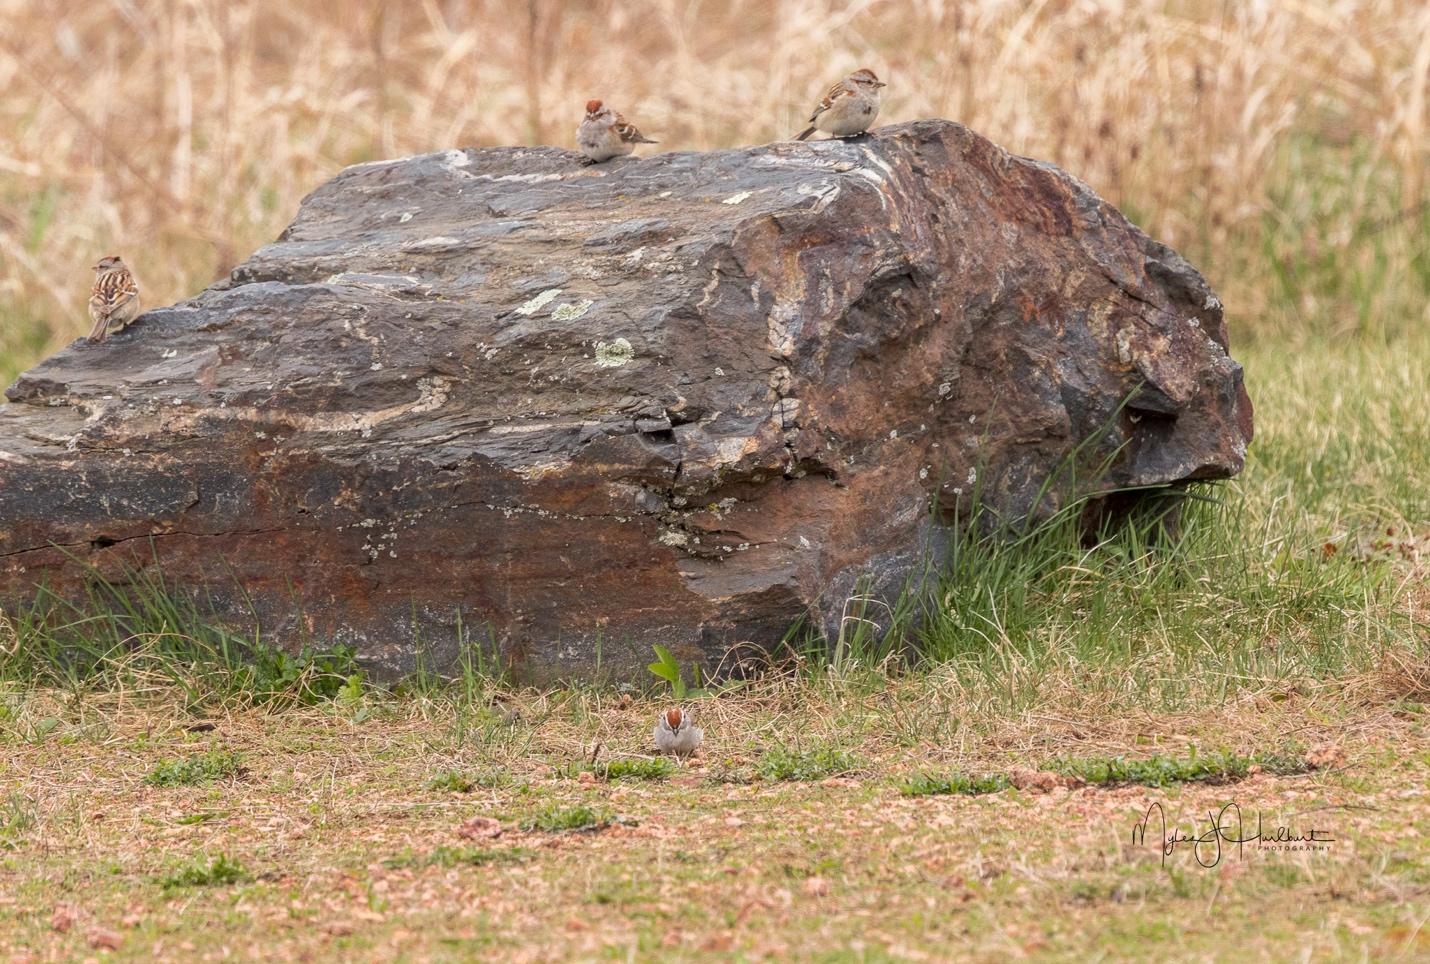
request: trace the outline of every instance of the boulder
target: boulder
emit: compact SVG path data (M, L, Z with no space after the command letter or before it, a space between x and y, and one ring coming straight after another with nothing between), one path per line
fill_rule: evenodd
M101 345L77 342L18 378L0 412L0 597L22 598L43 582L64 593L156 565L176 590L200 595L220 619L258 620L273 640L342 642L385 670L456 663L461 638L485 644L526 678L640 674L655 642L710 670L738 643L772 648L802 616L836 634L851 593L890 594L937 556L944 524L981 506L989 520L1043 516L1082 492L1179 484L1236 474L1251 436L1251 412L1217 298L1195 270L1062 170L1006 152L957 123L923 121L885 127L863 138L625 159L593 167L556 148L456 150L350 167L309 196L283 235L194 299L152 310Z

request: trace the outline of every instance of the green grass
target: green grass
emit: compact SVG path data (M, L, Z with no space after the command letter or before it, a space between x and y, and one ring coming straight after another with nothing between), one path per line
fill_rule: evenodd
M1257 318L1245 320L1250 328L1273 334L1278 341L1356 335L1370 339L1405 336L1426 325L1430 288L1430 203L1414 204L1404 191L1398 172L1367 137L1351 137L1344 145L1328 145L1323 138L1307 134L1286 138L1273 161L1276 174L1261 223L1237 242L1242 256L1228 260L1222 252L1207 252L1203 262L1236 276L1239 288L1252 288L1266 305Z
M650 759L617 759L596 766L593 771L599 776L608 780L632 779L637 780L660 780L668 778L676 771L675 764L667 758L659 757Z
M210 750L183 758L162 760L153 767L145 778L145 782L154 786L190 786L211 782L238 774L241 769L241 757L233 751Z
M0 800L0 851L16 846L29 830L35 827L37 823L35 804L33 800L17 792L8 792Z
M486 770L474 773L468 773L457 770L445 770L434 774L425 783L426 789L466 794L481 789L498 789L511 785L511 775L501 770Z
M252 877L241 864L224 854L220 854L207 861L200 859L163 877L158 883L166 890L173 890L203 887L221 887L249 881Z
M584 773L589 773L602 780L664 780L676 772L676 765L666 756L647 759L618 759L596 764L585 762L571 762L555 769L555 776L565 779L577 779Z
M973 796L1000 792L1012 786L1008 778L1000 774L975 776L957 772L942 776L925 773L916 774L906 779L900 786L900 791L904 796L963 795Z
M409 851L387 859L382 862L384 866L393 869L434 867L449 868L462 866L473 867L519 863L532 857L530 852L520 848L487 848L438 846L428 853L416 853Z
M565 807L553 804L529 814L519 822L522 829L554 833L596 830L610 825L615 818L608 810L584 805Z
M135 570L121 582L106 580L91 568L84 596L72 600L42 587L28 602L4 606L6 621L0 628L14 638L14 645L0 647L0 682L74 689L95 685L108 688L147 683L157 677L185 689L196 706L207 700L241 700L253 704L308 704L337 699L356 701L364 689L354 652L343 646L304 645L296 654L267 644L256 627L240 630L213 617L210 608L173 590L156 569Z
M0 303L0 392L9 387L20 373L39 361L50 340L51 328L42 320L31 317L22 310L9 309Z
M1221 751L1208 754L1194 754L1183 758L1155 755L1147 758L1099 757L1058 760L1049 765L1048 769L1075 777L1084 782L1097 785L1134 784L1153 787L1162 787L1185 782L1222 783L1245 779L1253 766L1260 766L1264 772L1280 775L1288 775L1306 772L1310 769L1296 754L1262 754L1250 756Z
M855 771L863 765L861 760L853 754L836 746L820 746L803 750L784 747L774 747L766 751L760 758L756 766L757 772L762 779L773 781L814 781Z

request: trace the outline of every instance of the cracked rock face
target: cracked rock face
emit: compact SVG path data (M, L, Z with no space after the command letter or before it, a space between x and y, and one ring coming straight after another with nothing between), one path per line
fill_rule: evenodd
M149 313L102 345L74 344L19 378L0 411L0 596L23 596L39 583L77 593L89 564L113 580L146 565L245 625L255 611L271 639L342 641L389 670L409 667L419 646L437 666L457 661L457 623L529 678L640 673L654 642L712 668L735 643L773 647L802 614L834 632L855 585L894 589L939 545L940 513L968 515L974 497L1005 518L1048 513L1075 493L1046 481L1073 454L1107 472L1079 483L1100 489L1229 477L1241 468L1252 421L1239 366L1228 357L1221 305L1198 273L1061 170L1009 154L958 124L929 121L888 127L853 142L796 143L583 165L575 153L552 149L459 150L350 168L310 195L285 233L197 298Z

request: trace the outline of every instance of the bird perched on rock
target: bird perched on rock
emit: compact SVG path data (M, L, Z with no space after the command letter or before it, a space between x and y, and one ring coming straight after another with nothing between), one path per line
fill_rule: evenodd
M689 713L679 708L670 708L660 716L653 733L654 741L658 750L663 753L672 753L678 756L687 757L694 753L703 740L703 730L694 725Z
M659 142L647 138L620 114L604 104L597 98L586 103L586 114L577 131L577 142L580 149L592 163L598 163L615 157L629 155L637 144L654 144Z
M93 266L96 275L88 305L94 326L87 338L92 343L103 342L111 329L120 330L136 317L140 310L140 298L137 284L132 274L119 256L111 255L103 258Z
M830 87L808 120L811 126L796 136L795 140L804 140L819 130L836 137L848 137L866 132L873 123L880 108L880 89L887 86L868 68L856 71Z

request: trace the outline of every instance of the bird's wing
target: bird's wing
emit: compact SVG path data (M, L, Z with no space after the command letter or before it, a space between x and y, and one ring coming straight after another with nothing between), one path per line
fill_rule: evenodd
M132 276L126 272L112 271L102 275L97 279L91 295L90 304L92 309L105 315L109 315L138 297L138 287Z
M820 114L830 109L840 97L853 96L854 92L841 80L832 85L826 92L818 105L810 116L809 121L813 122Z
M637 128L626 120L623 115L617 113L615 119L615 130L622 141L628 143L658 143L645 137Z

